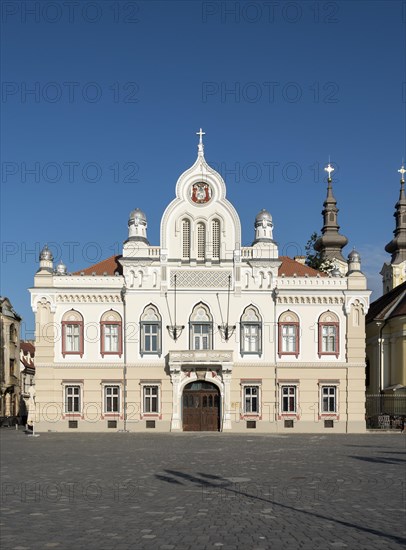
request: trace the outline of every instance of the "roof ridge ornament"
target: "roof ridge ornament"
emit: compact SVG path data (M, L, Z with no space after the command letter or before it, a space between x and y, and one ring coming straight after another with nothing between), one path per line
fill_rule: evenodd
M198 154L198 156L204 157L204 152L203 135L205 135L205 132L202 131L202 128L200 128L199 132L196 132L196 135L199 135Z

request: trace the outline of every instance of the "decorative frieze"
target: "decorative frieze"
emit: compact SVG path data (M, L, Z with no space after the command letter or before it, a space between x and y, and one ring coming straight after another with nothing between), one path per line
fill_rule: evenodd
M95 295L91 294L61 294L57 296L56 301L59 303L121 303L122 301L121 296L117 294L99 294Z
M344 298L335 296L291 296L293 295L285 296L280 296L280 294L277 298L277 304L308 304L331 305L340 305L344 304Z
M171 270L170 275L170 283L171 287L174 287L174 277L176 274L176 284L177 288L208 288L212 289L221 288L228 288L229 280L229 276L232 276L232 272L228 270L204 270L195 269L191 270Z
M169 363L171 364L175 363L182 364L193 364L198 363L202 364L211 363L229 363L233 361L233 351L209 350L187 350L183 351L169 352Z

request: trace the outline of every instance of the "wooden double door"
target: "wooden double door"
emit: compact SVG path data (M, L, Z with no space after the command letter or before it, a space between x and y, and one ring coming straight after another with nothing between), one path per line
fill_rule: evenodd
M183 431L219 431L220 427L220 394L218 389L215 385L205 381L195 381L185 387L183 394Z

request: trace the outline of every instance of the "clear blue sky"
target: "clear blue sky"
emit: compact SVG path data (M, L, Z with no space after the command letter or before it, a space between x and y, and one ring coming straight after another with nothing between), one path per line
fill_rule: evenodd
M177 177L195 161L198 128L205 130L205 158L225 176L228 196L241 217L244 246L253 241L253 221L260 208L266 208L274 215L274 234L281 252L292 256L302 252L311 233L322 226L321 210L326 191L323 167L330 155L336 166L334 190L338 201L341 230L349 239L346 255L355 246L360 252L375 299L381 292L379 271L389 256L383 251L394 230L393 210L399 191L399 167L405 154L405 47L406 3L401 1L317 2L126 2L101 0L90 2L2 2L1 74L2 78L1 119L1 294L8 296L25 321L24 329L32 330L34 323L28 291L38 266L38 252L45 242L50 243L58 260L62 258L72 272L120 251L122 241L126 239L128 213L137 206L147 213L149 242L158 245L160 218L167 204L172 200Z

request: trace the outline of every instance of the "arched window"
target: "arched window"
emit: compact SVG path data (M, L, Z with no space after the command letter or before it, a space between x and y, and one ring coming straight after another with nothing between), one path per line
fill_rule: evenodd
M197 225L197 259L199 260L203 260L205 259L206 237L205 230L206 232L205 225L205 224L201 222L200 221Z
M254 354L261 355L262 351L262 322L261 317L256 307L250 305L245 309L241 318L241 324L240 322L241 330L240 340L241 346L241 355L248 354Z
M212 349L213 341L213 323L209 308L204 303L199 303L194 308L190 317L190 349L197 350L207 350Z
M189 259L190 257L190 222L188 219L184 219L183 221L182 219L182 258L185 259Z
M16 343L17 339L17 331L15 326L14 323L12 323L9 328L9 341L12 343Z
M288 310L280 315L278 325L279 332L278 345L278 352L279 356L286 355L294 355L298 357L300 348L299 335L299 317L293 312Z
M334 355L338 358L339 352L339 320L336 314L328 311L321 314L318 321L318 354L320 358L323 355Z
M212 255L213 259L220 259L220 223L218 219L212 221Z
M140 355L161 355L162 349L161 343L162 335L162 321L158 310L154 305L150 304L144 308L144 310L141 316L140 323L140 330L141 334L140 343Z
M83 356L84 350L83 317L79 312L72 309L64 314L62 320L62 354L64 358L67 355L78 355Z
M115 311L111 310L104 313L101 318L100 325L100 332L101 336L100 340L101 344L101 354L103 358L106 355L119 355L121 358L122 352L122 320L120 315Z

